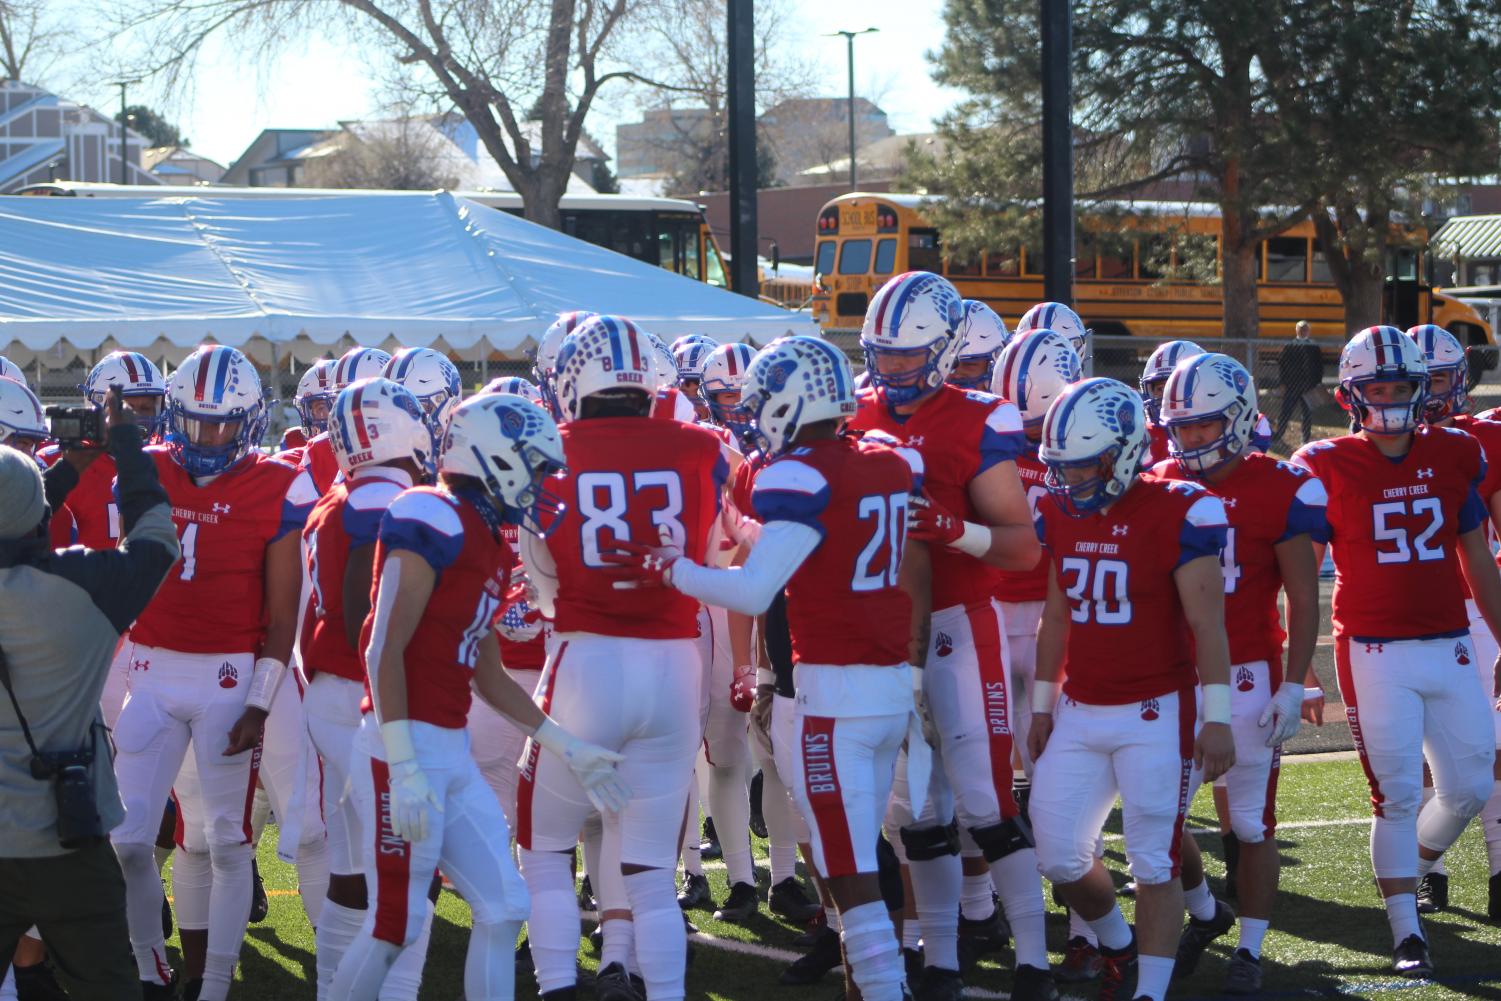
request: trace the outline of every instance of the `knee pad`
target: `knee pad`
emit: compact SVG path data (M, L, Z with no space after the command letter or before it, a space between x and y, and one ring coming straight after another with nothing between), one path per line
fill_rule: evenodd
M905 892L901 874L901 863L893 846L884 836L878 835L876 848L877 872L881 897L887 912L895 912L903 910L905 906Z
M959 839L957 819L944 826L938 827L902 827L899 832L908 861L926 861L959 854Z
M985 827L972 827L968 829L970 836L983 854L987 863L993 863L1017 851L1035 847L1036 842L1029 824L1019 815Z
M1379 780L1380 810L1381 816L1390 820L1401 820L1415 817L1422 805L1422 790L1420 782L1407 779L1383 778Z

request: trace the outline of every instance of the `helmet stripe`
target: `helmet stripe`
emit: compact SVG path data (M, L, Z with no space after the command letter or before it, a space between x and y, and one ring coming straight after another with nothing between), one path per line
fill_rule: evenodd
M890 328L893 333L899 329L900 319L910 299L930 283L926 276L919 274L909 280L903 282L895 294L896 301L891 312Z
M210 348L208 352L200 356L200 360L194 387L194 400L201 403L204 399L207 389L208 369L214 354L219 348Z
M731 350L726 353L726 360L729 370L729 374L733 376L738 374L738 368L736 354L735 350Z
M640 369L642 366L642 357L636 329L631 325L627 324L623 332L628 337L631 351L632 361L632 365L634 369Z
M1051 328L1051 323L1053 315L1057 308L1057 304L1050 303L1045 306L1035 325L1042 328Z
M840 398L847 396L843 367L840 363L840 359L837 355L838 349L828 343L820 341L816 344L827 356L834 374L836 395Z
M218 403L222 400L232 359L231 352L228 348L220 348L218 352L218 363L216 367L213 395L213 402Z
M623 345L621 343L618 330L612 320L607 328L609 332L609 341L613 365L616 371L623 369L624 365Z
M409 373L415 359L417 352L414 350L407 350L402 352L403 356L398 366L396 374L398 380L405 379Z
M363 419L362 407L363 395L367 386L363 384L357 384L353 394L350 418L354 425L355 431L358 437L361 449L366 450L370 448L370 441L367 428Z
M121 359L126 369L128 380L132 385L139 381L135 364L133 354L129 353L125 353Z

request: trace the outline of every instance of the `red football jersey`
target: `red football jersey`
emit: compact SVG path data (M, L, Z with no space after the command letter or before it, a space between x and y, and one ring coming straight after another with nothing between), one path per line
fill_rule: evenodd
M1170 437L1164 427L1148 420L1147 426L1148 436L1147 457L1145 461L1145 467L1150 468L1158 463L1170 458L1169 447L1171 443Z
M659 389L655 396L650 416L655 419L677 420L689 423L696 423L697 416L691 401L674 386Z
M1475 437L1481 444L1486 461L1486 473L1477 489L1480 500L1485 504L1488 517L1493 497L1501 487L1501 461L1495 461L1501 458L1501 423L1489 418L1478 418L1467 413L1453 417L1451 425ZM1496 535L1494 524L1487 524L1488 539L1494 543ZM1461 574L1461 586L1467 599L1471 596L1467 582ZM1501 565L1501 553L1497 553L1497 562Z
M911 601L899 584L909 496L921 487L922 461L913 449L892 449L881 443L840 438L795 448L763 467L755 477L752 504L760 522L791 521L813 528L823 538L786 585L788 624L796 663L886 666L907 662L911 629Z
M1226 518L1221 501L1196 484L1141 476L1124 496L1103 512L1077 518L1066 515L1052 498L1041 506L1038 529L1070 608L1070 624L1065 647L1063 693L1079 702L1096 705L1117 705L1157 698L1198 684L1189 635L1175 579L1177 567L1202 556L1218 557L1225 540Z
M1328 516L1336 575L1331 614L1335 635L1364 643L1460 635L1469 628L1456 550L1458 535L1483 525L1488 516L1476 490L1484 478L1486 465L1480 443L1459 429L1423 427L1415 431L1409 452L1395 463L1383 455L1372 442L1353 434L1310 444L1299 450L1293 461L1310 469L1322 482L1328 494Z
M615 589L609 564L600 559L617 537L657 545L660 527L666 527L687 558L705 564L710 532L719 513L722 491L729 471L722 444L714 434L693 424L629 418L598 418L569 422L562 429L568 472L548 485L565 503L565 515L546 543L557 568L558 588L555 604L556 631L656 639L696 637L698 601L679 592Z
M302 466L309 470L314 485L319 495L325 494L338 477L340 472L327 432L310 440L305 447L301 462Z
M364 681L364 668L359 652L351 647L347 638L343 601L344 583L350 551L377 542L382 517L397 496L412 485L409 477L400 470L378 467L357 471L353 479L335 484L314 506L303 532L303 557L311 588L302 621L301 651L308 677L321 671L354 681Z
M286 428L282 436L278 448L279 452L303 448L308 443L308 439L303 429L298 426Z
M266 620L264 596L266 547L289 533L302 531L314 499L291 494L298 470L254 451L232 468L201 487L172 459L164 446L147 448L172 504L172 514L180 537L182 556L130 631L137 643L188 653L258 653Z
M1045 551L1039 555L1038 563L1033 569L1025 571L998 570L994 596L998 601L1014 603L1046 600L1051 564ZM1048 495L1045 483L1046 468L1033 452L1027 452L1017 457L1017 467L1034 521L1039 511L1039 506Z
M78 482L68 495L61 509L54 514L49 530L54 547L81 545L93 549L111 549L117 545L121 529L119 510L114 493L115 461L106 453L100 455L80 474Z
M894 415L878 392L868 388L859 395L859 410L848 426L855 431L879 430L918 452L923 462L925 488L936 501L957 517L972 521L980 520L968 493L970 482L1000 462L1014 461L1026 450L1020 417L1014 405L990 394L967 391L946 384L925 400L913 415ZM933 548L933 610L963 605L972 607L990 601L997 581L997 571L971 556L945 547Z
M480 644L502 606L514 558L486 501L436 487L414 487L400 494L388 507L380 526L372 591L372 611L362 627L361 649L368 649L382 571L388 554L397 550L411 551L429 563L437 573L435 586L420 622L404 653L409 719L456 730L465 726L471 702L471 678Z
M1224 480L1210 484L1198 480L1170 459L1157 465L1151 472L1166 479L1197 481L1222 500L1229 525L1220 559L1225 581L1225 616L1231 664L1244 664L1265 660L1271 667L1273 689L1281 683L1281 655L1285 637L1277 601L1283 583L1274 547L1282 541L1303 535L1320 544L1328 542L1327 497L1322 483L1304 468L1251 451Z
M503 665L510 670L540 670L546 663L546 624L539 611L531 607L525 598L525 568L518 563L512 570L506 601L496 620L496 630ZM514 554L519 551L519 526L503 525L502 535Z

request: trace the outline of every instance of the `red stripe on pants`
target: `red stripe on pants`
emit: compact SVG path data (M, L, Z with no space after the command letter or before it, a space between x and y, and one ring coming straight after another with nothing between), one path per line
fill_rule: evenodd
M371 764L374 791L375 819L374 843L376 876L373 938L400 946L406 941L411 871L411 844L396 836L392 828L389 765L372 757Z
M1353 679L1348 637L1336 637L1335 654L1338 686L1345 704L1347 720L1370 789L1374 814L1378 817L1383 816L1384 796L1380 789L1378 780L1371 767L1368 759L1359 718L1356 688Z
M263 749L263 742L258 742L251 752L249 771L242 822L242 828L244 839L242 843L248 845L254 843L252 819L255 795L258 782L258 777Z
M532 843L532 820L536 773L541 747L535 740L529 740L519 770L517 802L517 842L520 847L531 851ZM540 708L545 714L551 710L557 675L569 644L565 640L559 647L555 658L549 670L545 671L545 683Z
M1280 775L1281 746L1273 748L1271 764L1266 789L1263 816L1263 836L1267 839L1273 838L1276 827L1275 805L1277 788Z
M965 609L978 663L978 673L981 686L980 697L985 719L992 780L1002 819L1008 819L1020 813L1013 795L1013 746L1012 729L1007 710L1007 671L1003 654L1003 641L996 607L990 601L981 605Z
M800 749L804 788L814 815L814 824L823 852L826 869L825 876L829 878L856 874L857 870L844 799L838 776L834 751L835 718L804 716L800 739Z
M1181 856L1181 842L1188 806L1194 760L1195 726L1197 722L1197 712L1195 688L1189 687L1178 690L1179 751L1181 762L1180 769L1179 800L1170 842L1171 876L1175 879L1180 876Z

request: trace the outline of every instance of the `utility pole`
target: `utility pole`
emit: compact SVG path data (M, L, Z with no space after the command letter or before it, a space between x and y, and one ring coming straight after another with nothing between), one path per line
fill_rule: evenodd
M127 105L126 94L128 86L141 83L139 79L113 81L110 85L119 87L120 91L119 149L120 167L120 173L119 184L124 185L129 183L128 176L127 143L128 134L127 129Z
M1071 118L1071 45L1070 0L1040 0L1043 106L1043 225L1044 293L1046 300L1072 305L1074 241L1073 166Z
M858 31L843 30L827 33L826 37L843 36L847 42L848 116L849 186L852 192L857 189L855 102L854 40L857 35L879 32L877 27L869 27Z
M755 93L754 62L754 0L727 0L729 194L730 224L731 288L738 293L755 299L758 295L757 256L758 244Z

